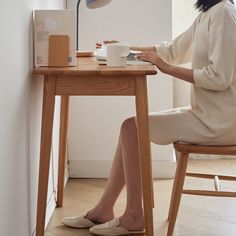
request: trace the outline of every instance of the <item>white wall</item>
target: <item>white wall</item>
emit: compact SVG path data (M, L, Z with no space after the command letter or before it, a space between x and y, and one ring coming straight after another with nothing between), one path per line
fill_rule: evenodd
M133 98L121 97L73 97L71 101L69 133L69 148L70 170L71 176L94 177L101 175L101 177L107 176L108 169L114 154L121 123L127 117L135 115L135 104ZM163 40L171 40L172 36L172 32L171 1L153 0L140 1L134 0L113 0L111 4L103 8L92 10L86 8L85 1L81 1L80 10L80 21L79 42L80 50L95 50L95 42L100 42L107 39L116 39L129 44L142 45L153 45ZM168 109L172 107L173 103L172 79L159 73L158 76L149 76L149 105L150 111L154 111ZM156 144L153 148L153 158L155 161L166 160L173 160L172 152L172 148L167 146L157 147ZM77 2L74 0L68 0L68 7L71 8ZM100 167L101 171L98 175L94 175Z
M0 80L1 84L0 89L0 156L1 163L0 168L0 207L1 211L0 224L0 235L9 236L28 236L33 233L35 226L36 198L37 186L38 167L41 113L42 85L42 79L31 77L33 55L32 36L32 10L44 8L63 8L63 1L29 0L20 0L16 1L8 0L1 0L0 13L0 27L1 31L0 36ZM51 183L51 193L55 187ZM55 129L55 139L57 136L57 129ZM50 178L52 183L52 173Z

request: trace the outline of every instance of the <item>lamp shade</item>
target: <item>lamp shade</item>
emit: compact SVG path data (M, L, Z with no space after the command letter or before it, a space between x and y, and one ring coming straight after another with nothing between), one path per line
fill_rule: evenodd
M92 9L102 7L110 3L112 1L110 0L86 0L86 4L88 8Z

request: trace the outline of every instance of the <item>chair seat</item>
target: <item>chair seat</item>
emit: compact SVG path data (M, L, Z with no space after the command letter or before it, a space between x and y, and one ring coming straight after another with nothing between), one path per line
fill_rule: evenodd
M204 154L223 155L236 155L236 145L225 145L221 146L215 145L198 145L179 142L178 142L174 144L174 148L179 152L188 153Z

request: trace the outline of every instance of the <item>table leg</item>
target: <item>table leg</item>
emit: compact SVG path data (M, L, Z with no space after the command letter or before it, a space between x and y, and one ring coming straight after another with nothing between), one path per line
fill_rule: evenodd
M68 120L69 100L69 96L61 96L61 104L60 123L60 133L59 152L59 158L58 177L58 182L57 201L57 207L62 207L63 205L63 195L64 185L66 157L67 143L67 138Z
M148 116L148 103L147 88L147 84L146 77L139 76L135 78L135 82L136 104L137 119L138 129L139 151L141 170L142 181L143 195L144 212L145 220L145 228L147 236L154 236L153 223L153 213L152 209L154 205L153 192L152 166L151 160L150 141L149 135Z
M50 158L51 150L52 136L53 122L54 113L55 97L55 93L56 77L54 76L49 77L45 76L44 81L43 103L42 118L41 138L40 155L39 177L38 184L38 192L37 213L36 236L44 236L45 219L47 202L48 180L49 174Z

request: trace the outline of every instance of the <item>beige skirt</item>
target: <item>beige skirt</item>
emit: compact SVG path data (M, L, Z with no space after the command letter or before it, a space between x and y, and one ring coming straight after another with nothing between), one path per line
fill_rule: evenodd
M149 115L149 125L150 141L157 144L161 145L165 145L173 143L179 141L189 143L205 145L228 145L235 144L235 137L229 134L218 136L211 130L206 126L192 113L190 107L186 108L181 108L173 109L161 112L151 113Z

